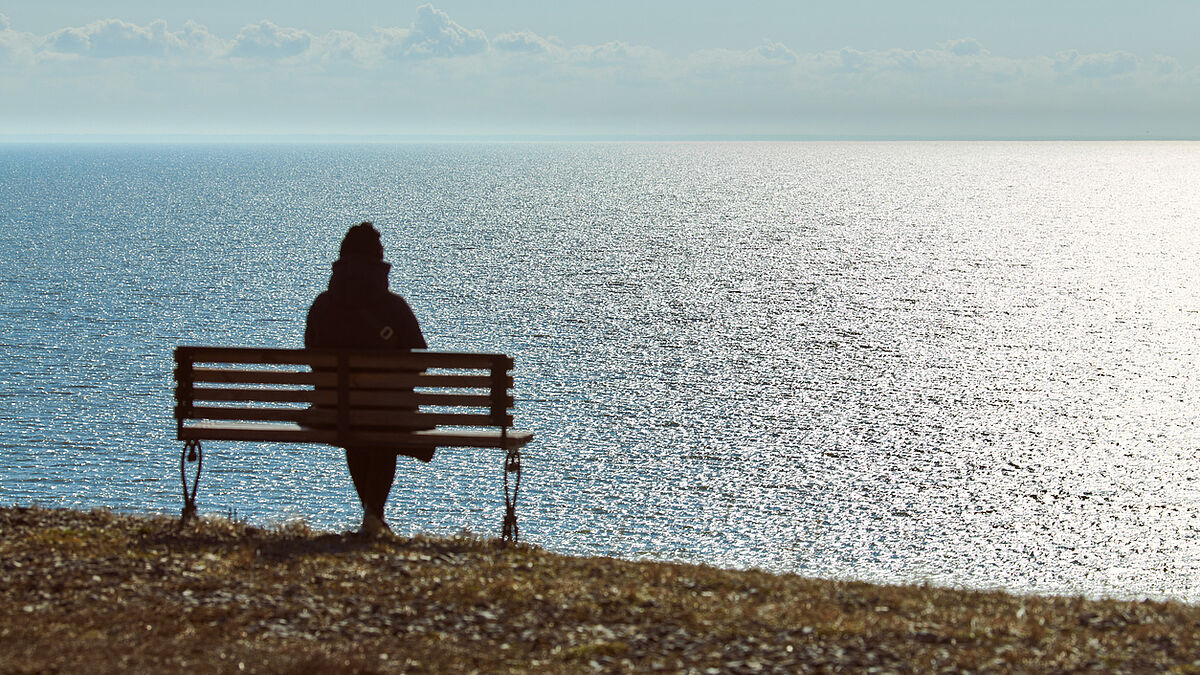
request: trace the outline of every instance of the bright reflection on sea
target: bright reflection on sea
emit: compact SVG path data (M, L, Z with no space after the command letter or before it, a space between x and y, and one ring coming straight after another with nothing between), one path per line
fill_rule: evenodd
M265 147L6 147L0 151L3 349L0 358L0 501L172 513L179 509L178 450L171 419L170 351L177 343L300 345L306 305L324 285L339 236L356 219L373 218L384 229L394 288L407 295L435 347L504 351L517 357L518 424L539 434L528 450L520 511L523 538L559 552L703 562L831 577L1043 592L1200 600L1198 429L1200 298L1193 272L1200 255L1200 145L1184 143L1033 143L759 144L747 143ZM354 528L359 513L337 449L213 442L207 445L200 509L270 522L299 516L322 528ZM446 450L429 466L403 463L390 505L392 525L401 532L496 532L501 521L500 458L488 451Z

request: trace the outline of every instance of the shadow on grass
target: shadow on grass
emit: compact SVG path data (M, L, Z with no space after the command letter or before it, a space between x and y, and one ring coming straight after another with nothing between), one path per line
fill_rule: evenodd
M355 534L321 534L299 537L253 528L245 528L245 532L235 535L191 532L185 527L175 532L161 532L142 541L149 547L164 546L174 550L195 551L201 550L230 552L244 549L252 544L260 556L273 559L287 559L312 555L353 553L366 551L377 547L381 542L377 539Z
M49 531L55 542L93 548L98 545L150 552L163 548L177 552L222 554L253 552L254 557L282 561L317 555L351 555L362 554L401 555L418 560L446 560L464 555L497 554L513 550L524 551L538 548L527 544L507 545L497 538L488 539L467 533L452 537L418 535L414 537L372 537L353 532L336 533L313 531L304 523L293 522L265 528L249 525L243 521L219 516L205 516L181 526L177 519L165 516L129 516L102 509L85 512L35 507L0 507L0 531L36 532L44 539Z
M143 541L148 546L165 546L176 550L238 551L253 546L257 555L265 559L284 560L314 555L329 555L372 552L383 554L415 554L433 559L453 557L465 554L498 553L511 550L536 548L525 544L509 545L497 538L488 539L465 533L449 538L420 535L409 537L390 536L380 537L354 533L329 533L315 532L302 525L288 524L273 528L261 528L223 520L204 521L197 527L192 524L159 531Z

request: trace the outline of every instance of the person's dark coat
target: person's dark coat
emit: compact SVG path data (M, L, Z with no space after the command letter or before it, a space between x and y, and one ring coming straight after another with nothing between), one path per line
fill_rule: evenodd
M373 257L353 255L345 256L334 262L328 289L317 296L310 308L306 320L305 346L309 348L344 348L423 349L427 347L416 317L406 301L388 289L389 264ZM433 449L405 449L396 451L427 462L433 457Z
M406 301L388 289L389 264L371 257L354 255L341 258L334 262L328 289L315 298L308 312L305 335L305 346L311 348L374 348L423 349L427 347L416 317Z

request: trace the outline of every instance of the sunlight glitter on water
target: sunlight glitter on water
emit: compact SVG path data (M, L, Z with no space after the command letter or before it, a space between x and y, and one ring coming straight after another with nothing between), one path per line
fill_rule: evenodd
M432 345L508 352L516 356L520 425L538 431L527 464L521 530L530 541L564 552L696 561L836 577L1037 591L1199 599L1197 425L1200 300L1192 272L1200 249L1200 145L1044 143L753 144L749 143L300 147L9 148L0 153L5 218L2 315L12 327L0 356L2 500L163 512L178 509L177 458L170 417L170 350L179 342L299 346L306 304L324 286L337 241L348 223L371 217L384 229L393 285L413 303ZM358 511L336 449L213 443L200 505L266 522L301 514L319 527L352 528ZM495 531L500 521L498 458L455 449L429 467L403 466L391 502L399 531Z

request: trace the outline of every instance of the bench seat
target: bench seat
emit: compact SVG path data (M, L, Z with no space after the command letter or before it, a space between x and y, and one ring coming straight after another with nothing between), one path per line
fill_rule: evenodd
M314 429L294 423L267 423L216 421L198 421L186 424L179 430L179 440L223 440L236 441L320 443L334 445L355 445L403 448L432 447L468 447L509 449L520 448L533 439L533 432L512 429L506 433L493 430L438 429L428 430L356 432L339 439L337 429Z

